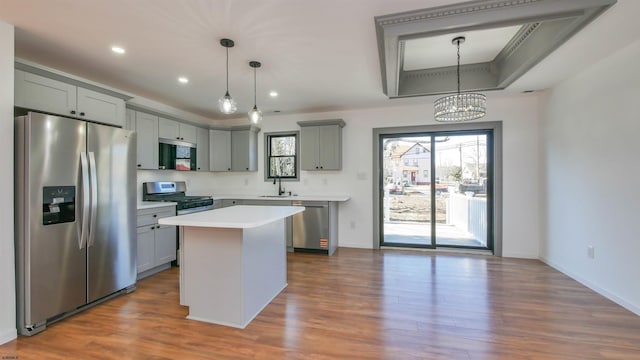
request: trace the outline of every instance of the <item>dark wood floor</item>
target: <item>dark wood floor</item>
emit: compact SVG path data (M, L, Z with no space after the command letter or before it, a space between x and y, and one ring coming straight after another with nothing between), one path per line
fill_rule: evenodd
M462 255L436 255L425 252L341 249L332 257L298 253L288 255L288 286L244 331L185 319L188 309L178 305L178 270L174 268L139 282L137 292L117 298L52 325L42 333L32 337L23 337L0 347L0 359L235 359L603 359L640 359L640 318L538 261Z

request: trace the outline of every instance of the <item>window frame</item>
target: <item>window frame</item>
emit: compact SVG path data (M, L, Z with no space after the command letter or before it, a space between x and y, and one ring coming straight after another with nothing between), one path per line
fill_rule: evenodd
M280 176L281 181L299 181L300 177L300 131L281 131L279 132L272 132L264 133L264 181L272 181L279 178L279 177L270 175L270 159L272 158L271 153L271 138L276 137L295 137L295 152L294 156L295 170L295 176L287 177L281 177Z

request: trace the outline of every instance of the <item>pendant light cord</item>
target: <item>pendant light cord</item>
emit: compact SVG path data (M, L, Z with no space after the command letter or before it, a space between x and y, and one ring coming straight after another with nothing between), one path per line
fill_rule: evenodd
M458 40L456 41L457 45L457 91L459 95L460 93L460 40Z
M256 69L254 66L254 106L257 106L257 94L256 96L257 90L257 80L256 73Z
M226 70L227 68L226 75L226 91L228 94L229 85L228 87L229 71L229 59L228 52L229 54L229 49L230 48L226 47Z

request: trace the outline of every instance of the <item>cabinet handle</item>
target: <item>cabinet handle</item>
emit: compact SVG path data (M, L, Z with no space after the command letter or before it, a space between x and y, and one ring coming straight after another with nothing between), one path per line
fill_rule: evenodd
M152 230L156 228L152 226L150 229Z
M323 169L323 166L320 166L320 169Z
M69 112L73 115L77 114L76 113L76 112L77 111L73 110Z
M85 116L85 113L84 112L80 112L80 114L81 116Z
M314 168L319 169L319 167L317 166Z
M176 137L177 140L180 140L180 137Z
M249 169L247 166L246 170L248 171Z
M198 166L197 170L201 170L200 166L199 168Z
M141 167L141 164L137 164L137 167Z
M229 171L232 169L230 168L226 169Z
M156 218L157 216L157 214L154 214L153 217Z

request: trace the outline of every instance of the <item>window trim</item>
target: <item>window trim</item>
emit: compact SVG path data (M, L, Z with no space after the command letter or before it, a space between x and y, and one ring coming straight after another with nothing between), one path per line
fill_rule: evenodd
M277 132L272 132L264 133L264 154L263 158L264 164L264 182L271 181L278 178L274 176L269 176L269 172L270 166L269 162L270 156L270 141L271 137L294 136L295 138L295 170L296 172L295 177L282 177L281 181L300 181L300 131L281 131Z

